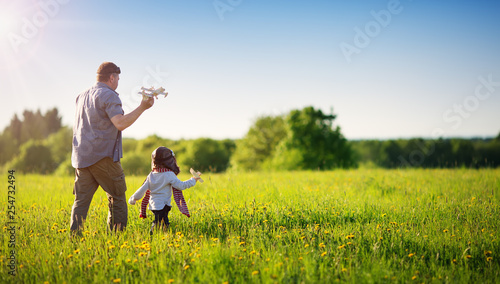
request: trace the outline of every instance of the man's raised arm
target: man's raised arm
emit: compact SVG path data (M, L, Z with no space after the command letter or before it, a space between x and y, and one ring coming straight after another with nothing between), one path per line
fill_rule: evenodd
M122 131L124 130L133 124L139 117L143 112L153 106L154 102L154 98L150 98L146 100L142 100L141 103L136 109L129 113L124 115L122 114L116 115L111 118L111 121L118 130Z

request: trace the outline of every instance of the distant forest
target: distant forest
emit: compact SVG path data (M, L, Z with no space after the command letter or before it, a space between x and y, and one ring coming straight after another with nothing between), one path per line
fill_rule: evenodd
M121 162L127 174L147 174L150 170L150 154L157 146L167 146L175 151L182 171L194 167L202 171L223 172L228 170L237 171L280 170L328 170L338 168L372 167L391 168L455 168L460 167L471 168L498 167L500 163L500 135L486 139L472 138L444 138L432 140L418 138L391 140L369 140L347 141L342 134L340 127L334 125L335 114L325 114L320 110L308 107L279 116L265 116L257 118L245 136L239 140L202 138L189 140L171 140L154 135L143 139L123 139L124 157ZM4 169L14 169L20 172L65 175L74 173L70 159L71 155L72 129L62 125L58 110L54 108L46 112L25 110L20 118L15 114L10 123L0 134L0 167Z

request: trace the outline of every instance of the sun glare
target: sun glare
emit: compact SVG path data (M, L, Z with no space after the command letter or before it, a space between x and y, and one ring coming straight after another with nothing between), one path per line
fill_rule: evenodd
M15 27L15 20L13 16L8 14L4 11L0 11L0 38L5 39L9 33L14 31Z

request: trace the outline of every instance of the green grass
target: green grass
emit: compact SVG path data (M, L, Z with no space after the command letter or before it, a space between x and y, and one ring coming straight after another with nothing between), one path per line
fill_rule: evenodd
M115 234L106 232L107 200L101 188L94 197L89 213L83 238L71 239L68 232L72 201L73 177L16 175L16 197L17 219L16 240L17 276L10 276L7 266L9 233L4 226L1 236L0 283L86 283L90 282L109 283L169 283L199 282L204 283L330 283L335 281L358 283L498 283L500 279L500 247L499 243L500 207L500 169L461 170L358 170L319 172L255 173L204 175L205 182L185 191L192 217L187 219L175 206L170 213L171 227L166 233L159 232L150 238L149 231L152 215L149 211L147 220L139 219L139 206L129 206L129 224L125 232ZM7 221L7 178L5 174L0 203L1 220ZM145 178L128 176L127 198L140 186ZM181 180L189 177L181 174Z

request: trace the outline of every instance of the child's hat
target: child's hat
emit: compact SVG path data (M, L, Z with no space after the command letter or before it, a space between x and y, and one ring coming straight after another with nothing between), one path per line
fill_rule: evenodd
M152 160L157 164L165 161L172 157L175 157L173 151L163 146L156 148L152 153Z

